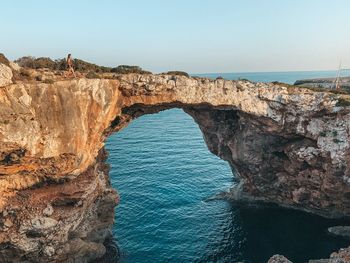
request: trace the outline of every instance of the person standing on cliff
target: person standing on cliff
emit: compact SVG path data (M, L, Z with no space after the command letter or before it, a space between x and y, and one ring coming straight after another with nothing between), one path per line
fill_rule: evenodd
M68 72L67 77L70 77L68 76L73 75L75 78L76 76L73 66L73 61L71 57L71 54L68 54L66 61L67 63L67 70Z

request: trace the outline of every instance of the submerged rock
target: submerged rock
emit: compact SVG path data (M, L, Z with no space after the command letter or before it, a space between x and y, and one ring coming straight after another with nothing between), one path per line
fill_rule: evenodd
M332 227L328 228L328 232L333 235L345 238L350 239L350 226L334 226L336 227Z

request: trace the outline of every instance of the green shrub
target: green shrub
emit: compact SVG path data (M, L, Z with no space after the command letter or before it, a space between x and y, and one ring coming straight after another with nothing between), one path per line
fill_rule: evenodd
M332 133L333 137L335 137L339 134L338 133L337 131L333 131Z
M100 76L94 72L92 71L91 71L86 74L86 78L91 79L95 79L100 78Z
M54 82L54 80L50 79L45 79L44 78L43 83L49 84L53 84Z
M25 56L15 61L19 66L29 68L36 69L43 68L47 68L53 70L56 68L56 62L51 59L47 57L43 57L37 58L29 56Z
M75 59L73 60L74 68L76 71L85 72L94 72L98 73L111 72L111 69L113 69L109 67L99 66L95 64L91 63L79 59ZM66 61L64 60L63 64L65 64L65 68L67 67L66 65Z
M188 73L187 72L179 71L170 71L166 73L166 74L170 75L174 75L183 76L190 77Z
M326 133L327 132L323 131L318 134L322 137L326 137Z
M337 103L336 104L337 107L345 107L350 106L350 101L342 98L339 98Z
M120 65L116 67L111 69L111 72L118 74L128 74L132 73L139 74L153 74L149 71L146 71L141 68L142 67L136 66L124 65Z
M30 71L24 68L21 68L20 71L20 75L26 77L30 77L31 76Z
M53 70L63 70L67 69L67 67L66 58L53 60L50 58L43 57L37 58L30 56L25 56L14 61L20 65L18 66L35 69L46 68ZM111 68L107 67L99 66L95 64L91 63L78 59L74 59L73 61L73 65L76 71L87 72L91 71L98 72L110 72Z
M245 81L250 82L250 80L245 78L238 78L239 81ZM273 84L282 84L279 82L273 82Z
M90 74L90 72L101 73L108 73L127 74L131 73L144 74L153 74L149 71L145 71L140 67L136 66L122 65L114 68L96 65L97 64L90 63L80 59L73 59L73 66L75 70L81 72ZM65 58L53 60L50 58L43 57L37 58L30 56L26 56L21 58L20 58L15 61L20 66L24 68L30 68L34 69L47 68L51 70L67 70L67 63Z
M7 66L9 66L10 62L9 61L4 55L3 53L0 53L0 63L5 64Z

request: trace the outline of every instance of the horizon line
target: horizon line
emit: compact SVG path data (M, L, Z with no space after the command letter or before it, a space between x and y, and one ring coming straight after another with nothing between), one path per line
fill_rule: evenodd
M337 71L337 69L324 69L322 70L279 70L281 71L277 70L255 71L237 71L219 72L214 72L196 73L190 73L190 75L199 75L216 74L229 74L236 73L234 74L247 73L279 73L302 72L318 72ZM350 69L350 68L344 68L346 69L341 69L341 71L349 71Z

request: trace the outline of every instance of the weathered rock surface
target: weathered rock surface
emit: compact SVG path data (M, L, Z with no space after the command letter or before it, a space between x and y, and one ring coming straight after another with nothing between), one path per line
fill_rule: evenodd
M341 249L337 252L332 253L330 257L329 263L346 263L350 262L350 247L346 248Z
M0 257L5 262L87 262L102 255L105 250L102 242L109 235L113 222L114 208L119 199L109 182L104 141L112 133L120 130L137 117L175 107L182 108L198 123L210 151L228 161L235 171L240 182L230 195L233 200L269 202L330 217L350 216L350 147L349 143L350 125L350 107L336 107L341 95L284 86L279 84L238 81L215 80L168 75L131 75L119 75L114 80L90 79L55 80L53 84L47 84L37 81L22 81L0 88Z

